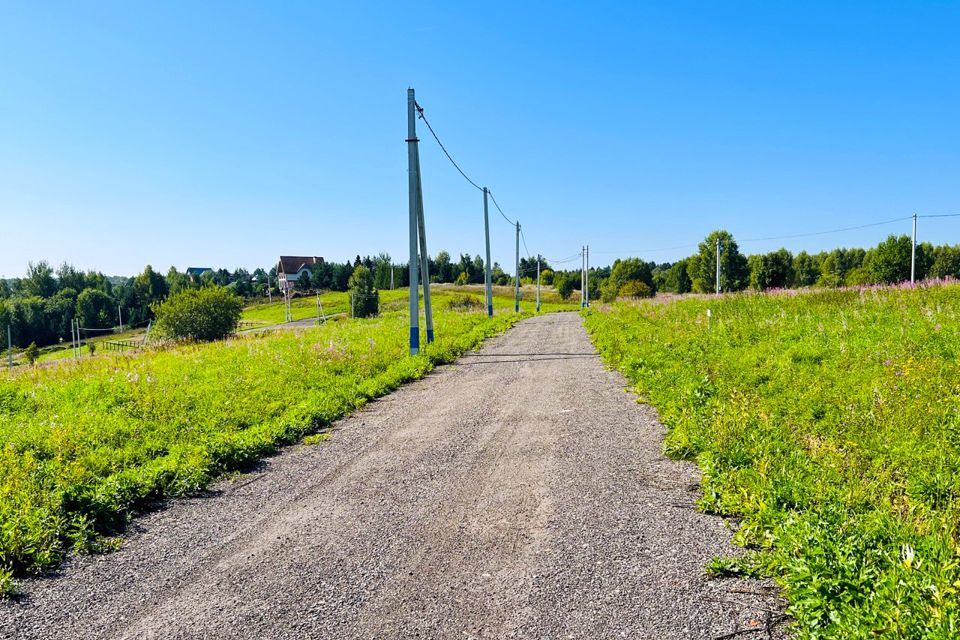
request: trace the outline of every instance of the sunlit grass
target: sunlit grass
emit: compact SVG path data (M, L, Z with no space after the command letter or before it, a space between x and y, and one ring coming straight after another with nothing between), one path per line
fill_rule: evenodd
M624 372L636 385L637 392L656 407L669 430L664 447L672 456L696 459L704 473L702 508L742 518L737 540L752 550L736 567L724 566L723 570L774 575L782 585L801 638L958 638L960 563L960 286L936 286L911 290L826 291L795 295L739 295L616 305L604 313L590 312L586 323L604 358Z

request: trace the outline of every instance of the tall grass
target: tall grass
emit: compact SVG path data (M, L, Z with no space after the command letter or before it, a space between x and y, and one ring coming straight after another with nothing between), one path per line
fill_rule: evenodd
M424 347L420 356L407 358L407 318L403 312L389 313L377 319L350 321L304 330L249 336L222 343L172 348L131 357L106 355L54 368L28 369L0 378L0 592L13 589L13 575L39 571L56 563L69 548L94 549L104 544L104 536L120 531L130 515L156 499L197 490L222 473L239 468L326 425L350 411L478 345L485 338L506 329L524 315L504 314L488 319L485 314L445 312L440 306L436 318L437 343Z
M741 295L612 306L606 313L589 313L586 324L604 359L625 373L643 399L655 405L669 430L664 446L670 456L696 459L704 472L702 506L707 511L738 516L742 522L735 539L752 551L734 565L717 564L714 569L773 575L783 587L799 638L959 638L960 543L960 286L935 286L913 289L828 291L795 295Z

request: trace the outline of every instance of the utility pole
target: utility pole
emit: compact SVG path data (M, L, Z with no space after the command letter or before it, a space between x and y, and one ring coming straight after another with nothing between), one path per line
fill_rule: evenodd
M391 263L391 273L390 288L392 291L395 287L395 278L394 274L395 270L395 268Z
M7 333L8 341L8 368L12 370L13 364L12 338L11 326L8 322L8 329Z
M520 278L520 272L519 267L520 263L519 258L520 234L520 224L518 220L516 223L516 268L515 291L515 312L519 313Z
M582 309L585 305L585 245L581 245L581 284L580 289L581 305Z
M489 218L488 209L488 189L484 186L483 191L484 217L485 243L486 250L485 273L485 291L488 317L493 317L492 290L492 281L490 245Z
M429 257L426 239L422 187L422 182L418 171L418 222L420 257L421 263L420 275L423 285L424 304L426 327L426 342L430 345L434 340L434 332L430 291L429 268ZM417 151L417 165L419 169L419 156Z
M269 272L267 275L267 283L268 301L271 305L272 303L272 293Z
M718 295L721 293L720 274L720 239L719 236L716 240L716 292Z
M590 304L590 245L585 246L586 256L584 259L586 266L583 271L583 296L584 302L589 308Z
M123 331L122 308L121 306L122 305L118 305L118 316L119 320L120 332L122 335Z
M418 155L416 131L416 105L414 89L408 88L407 98L408 114L408 132L406 141L408 145L409 247L409 313L410 317L409 344L410 355L416 355L419 350L419 331L418 254L418 194L419 178Z
M541 257L538 253L537 260L537 278L536 301L536 312L539 313L540 311L540 267Z
M321 309L320 296L319 291L316 293L317 309L317 325L319 326L321 323Z
M910 278L911 284L915 283L916 250L917 226L917 215L915 212L912 217L912 240L911 263L911 274Z

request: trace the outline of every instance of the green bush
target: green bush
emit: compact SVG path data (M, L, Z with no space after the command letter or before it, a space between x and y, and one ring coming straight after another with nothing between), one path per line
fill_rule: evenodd
M162 336L179 340L202 341L211 341L225 338L236 330L241 316L243 304L240 298L218 286L210 286L197 289L185 290L171 296L165 301L151 305L157 319L156 330Z
M31 342L29 346L24 350L24 355L30 365L35 364L39 357L39 348L36 342Z
M629 298L649 298L654 296L654 291L649 285L642 281L638 280L632 280L627 282L620 287L619 294L620 297Z
M456 293L451 295L447 303L447 308L456 311L476 311L484 309L484 303L480 298L464 293Z

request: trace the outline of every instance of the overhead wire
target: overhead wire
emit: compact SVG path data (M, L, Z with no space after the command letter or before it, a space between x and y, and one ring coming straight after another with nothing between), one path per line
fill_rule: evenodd
M465 180L477 189L481 191L484 189L479 185L467 176L467 175L453 158L441 141L426 117L423 107L417 103L415 103L419 116L424 122L440 147L448 159L462 176Z

